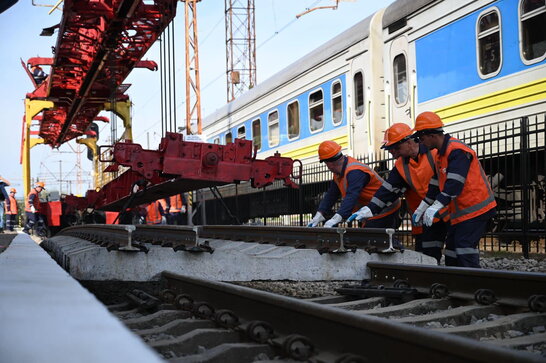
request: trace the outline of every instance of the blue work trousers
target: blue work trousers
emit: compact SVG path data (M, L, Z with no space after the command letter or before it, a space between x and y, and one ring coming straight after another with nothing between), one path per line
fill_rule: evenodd
M480 216L449 226L446 241L446 247L444 252L445 256L445 262L446 266L470 267L480 268L479 259L479 241L486 231L489 219Z
M415 235L415 251L421 252L426 255L436 258L439 265L441 258L443 249L446 238L447 230L448 226L444 221L439 221L428 227L423 225L423 233Z

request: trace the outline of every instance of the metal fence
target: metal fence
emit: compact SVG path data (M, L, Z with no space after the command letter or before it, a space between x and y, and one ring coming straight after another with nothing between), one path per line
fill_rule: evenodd
M463 141L475 150L489 179L498 204L497 213L481 243L481 248L485 250L521 252L528 258L529 253L546 253L545 241L546 229L546 202L545 113L454 133L453 136ZM199 199L206 202L194 222L210 224L252 224L301 226L308 223L327 189L332 177L331 173L323 163L304 165L301 187L297 190L285 189L280 182L258 191L252 189L246 184L221 188L220 191L225 199L221 202L214 199L210 193L202 190ZM366 163L382 176L386 178L390 169L394 166L394 161L388 152L380 152L356 158ZM410 215L402 208L402 223L399 230L405 245L412 248L413 242L410 233Z

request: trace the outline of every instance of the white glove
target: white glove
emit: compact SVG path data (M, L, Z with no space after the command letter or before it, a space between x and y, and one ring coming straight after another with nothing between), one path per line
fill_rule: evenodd
M36 213L36 210L34 206L32 204L30 208L32 213Z
M421 219L423 215L427 209L430 205L424 200L422 200L418 207L412 216L412 222L414 226L420 226L421 224Z
M444 206L441 202L437 201L435 201L425 212L424 214L423 221L425 225L430 227L433 223L433 220L438 211L444 207Z
M350 222L356 219L358 221L362 220L363 219L367 219L373 217L373 214L371 210L366 206L360 209L356 212L351 215L346 222Z
M182 213L186 213L186 207L187 206L183 205L182 204L180 212Z
M315 227L321 222L325 220L324 216L319 212L316 212L315 216L313 218L309 224L308 223L307 227Z
M343 219L340 215L336 213L332 218L325 222L324 226L325 228L329 228L333 227L342 221Z

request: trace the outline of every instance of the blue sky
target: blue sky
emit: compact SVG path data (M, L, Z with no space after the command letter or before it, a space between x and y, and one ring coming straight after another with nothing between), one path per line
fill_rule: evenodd
M338 10L325 9L313 11L296 20L296 15L311 7L334 5L334 0L255 0L256 13L257 79L259 83L290 64L377 10L388 6L393 0L367 0L341 1ZM41 29L59 23L62 12L56 11L48 16L49 7L32 6L32 0L20 0L17 4L0 15L0 70L0 104L2 111L1 124L4 135L0 144L2 159L0 174L11 182L21 193L17 196L22 197L22 173L19 161L21 137L21 124L24 113L24 100L26 93L31 92L32 85L19 61L37 56L52 57L51 47L55 45L57 33L50 37L39 37ZM226 103L224 0L206 0L198 3L197 10L198 18L202 111L203 118ZM91 187L91 163L87 161L85 148L81 145L81 185L77 185L78 173L76 152L78 145L73 141L55 150L45 145L38 145L31 150L32 177L46 181L48 190L59 190L59 172L64 180L62 191L81 194ZM147 147L148 139L152 150L158 146L161 135L160 110L160 86L159 71L153 72L143 69L135 69L123 83L131 83L128 93L133 103L133 134L135 141ZM178 14L175 20L177 58L176 63L177 125L185 123L184 86L184 30L183 4L179 3ZM154 60L159 63L159 46L153 46L143 59ZM102 125L101 144L106 144L110 131L109 126ZM34 0L35 4L55 4L55 0ZM118 135L123 130L119 124Z

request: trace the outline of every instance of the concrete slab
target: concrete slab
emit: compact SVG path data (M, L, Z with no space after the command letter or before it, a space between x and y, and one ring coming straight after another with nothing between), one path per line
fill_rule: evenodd
M362 250L341 254L319 254L315 249L296 249L291 247L208 239L210 246L214 249L214 253L192 253L184 251L176 252L169 248L147 244L150 249L148 253L138 252L110 251L91 242L68 236L56 236L42 243L46 249L54 254L54 258L74 277L79 280L103 281L108 280L131 281L149 281L158 280L162 271L167 271L204 278L227 281L276 280L312 281L345 280L359 280L371 277L366 267L367 262L374 261L407 264L418 264L437 265L434 258L409 250L388 254L370 254Z
M39 362L43 363L126 362L162 362L161 358L118 320L90 293L71 277L39 246L27 235L21 233L15 237L8 249L0 255L0 320L2 326L0 330L0 362L32 363Z

